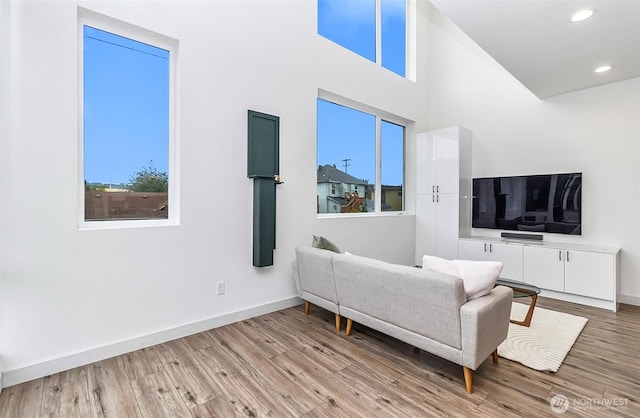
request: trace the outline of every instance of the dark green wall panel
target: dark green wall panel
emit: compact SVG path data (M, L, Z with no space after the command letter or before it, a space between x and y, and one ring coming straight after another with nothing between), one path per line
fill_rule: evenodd
M253 227L253 265L257 267L269 266L273 265L273 251L275 248L276 218L276 184L273 179L265 178L254 178Z
M248 177L274 177L274 175L279 174L279 117L256 112L250 110L248 115L249 119L248 124Z
M279 173L279 117L248 110L248 156L247 173L248 177L253 178L254 185L253 210L253 265L257 267L273 266L273 252L275 248L276 224L276 177Z

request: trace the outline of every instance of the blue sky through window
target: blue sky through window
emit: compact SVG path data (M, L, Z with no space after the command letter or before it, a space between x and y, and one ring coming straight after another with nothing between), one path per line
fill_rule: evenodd
M345 171L345 159L349 160L346 169L347 173L357 178L368 180L369 184L375 184L376 160L375 150L376 136L376 117L370 114L323 100L317 99L317 165L335 165L340 171ZM402 185L404 172L404 127L384 120L381 123L381 168L382 185Z
M345 158L349 165L346 169L347 173L357 178L366 180L371 184L375 184L375 155L376 119L373 115L326 101L318 98L317 105L317 159L318 165L330 164L345 172Z
M364 57L374 62L376 61L376 5L375 0L318 0L318 33L323 36Z
M169 51L110 33L88 26L84 26L83 74L84 78L84 176L87 183L127 184L129 177L152 161L159 171L168 173L169 125Z
M381 28L381 57L376 58L376 0L318 0L318 34L374 62L380 62L382 66L403 77L406 75L406 0L380 0Z
M382 120L381 125L381 185L398 186L403 185L403 176L404 172L403 168L404 156L404 127L399 125Z
M406 75L406 0L381 0L381 49L382 59L381 63L383 67L388 69L403 77Z

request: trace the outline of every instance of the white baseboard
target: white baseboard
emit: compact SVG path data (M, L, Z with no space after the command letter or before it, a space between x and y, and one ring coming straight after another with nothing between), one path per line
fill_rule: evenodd
M547 297L555 299L595 307L610 310L615 312L617 310L618 304L611 301L604 300L587 297L561 292L554 291L543 289L539 296Z
M18 384L77 367L169 341L258 316L295 306L301 304L302 300L297 297L292 297L286 299L208 319L153 333L66 356L54 359L17 369L5 371L3 379L6 387ZM0 373L0 392L2 388L2 373Z
M640 297L625 295L619 295L616 303L609 301L586 297L560 292L546 290L542 290L540 296L581 304L616 311L619 307L619 303L640 306Z
M619 298L619 302L622 303L631 305L640 306L640 297L624 295L620 295Z

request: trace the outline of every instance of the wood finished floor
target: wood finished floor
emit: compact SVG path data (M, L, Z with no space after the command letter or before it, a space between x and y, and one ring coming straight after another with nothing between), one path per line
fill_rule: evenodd
M618 313L541 298L538 306L587 317L589 321L561 368L555 374L535 371L504 359L494 366L490 358L474 373L474 394L465 393L462 367L423 352L416 352L408 345L356 324L350 338L335 332L333 315L313 306L308 317L297 307L258 317L4 389L0 397L0 417L263 417L398 417L459 416L500 417L504 416L557 417L548 404L558 393L569 398L570 408L563 416L617 416L640 417L640 307L622 305ZM615 409L589 404L600 400L627 403Z

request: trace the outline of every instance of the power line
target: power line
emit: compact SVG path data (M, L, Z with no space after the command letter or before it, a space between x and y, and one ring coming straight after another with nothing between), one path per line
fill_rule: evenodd
M152 56L168 60L168 57L166 57L148 52L140 50L120 44L108 41L98 38L86 35L85 37L91 39L108 44L138 52ZM138 41L133 41L136 42ZM157 48L160 49L162 48Z

